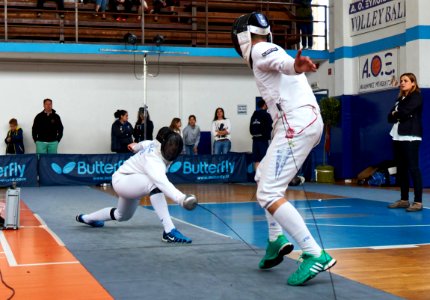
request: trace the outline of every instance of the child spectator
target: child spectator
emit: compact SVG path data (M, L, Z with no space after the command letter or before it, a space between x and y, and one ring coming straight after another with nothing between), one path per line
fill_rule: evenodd
M6 154L24 154L25 150L24 151L23 136L23 131L19 126L18 128L18 123L16 119L12 118L9 122L10 129L7 134L7 137L5 138L6 148Z

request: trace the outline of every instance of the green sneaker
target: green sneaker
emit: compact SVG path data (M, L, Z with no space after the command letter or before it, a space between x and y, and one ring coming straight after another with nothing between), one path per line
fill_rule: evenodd
M259 269L268 269L273 267L277 265L283 261L283 257L288 254L294 249L294 245L288 241L286 237L282 234L278 236L276 241L272 242L268 241L268 245L266 249L266 254L261 260L259 264Z
M304 252L301 256L302 262L297 270L289 277L287 281L288 285L296 286L301 285L313 278L319 273L328 270L336 264L336 260L323 250L320 256L316 257L310 254Z

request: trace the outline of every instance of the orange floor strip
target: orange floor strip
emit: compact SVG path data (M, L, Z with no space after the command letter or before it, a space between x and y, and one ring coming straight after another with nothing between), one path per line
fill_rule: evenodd
M46 226L40 222L28 207L21 200L20 221L20 228L16 230L8 229L0 232L1 249L0 254L0 267L3 278L7 284L14 288L15 292L13 299L30 299L34 300L43 299L114 299L69 251L60 241L54 237ZM8 299L12 292L0 283L0 299Z

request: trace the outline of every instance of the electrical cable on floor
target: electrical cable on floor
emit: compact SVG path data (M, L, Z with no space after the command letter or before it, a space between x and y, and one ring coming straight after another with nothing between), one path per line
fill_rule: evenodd
M219 220L226 226L237 236L238 236L241 241L245 244L256 254L258 254L258 252L248 243L230 226L216 214L214 212L207 208L199 204L197 204L199 207L207 211L213 215Z
M14 297L15 293L15 292L14 288L13 288L4 281L3 276L0 268L0 279L3 285L7 288L12 291L12 294L6 299L8 300L12 299Z

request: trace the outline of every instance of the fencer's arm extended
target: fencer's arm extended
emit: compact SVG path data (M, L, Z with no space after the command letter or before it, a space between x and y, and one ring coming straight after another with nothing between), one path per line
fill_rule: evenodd
M175 202L179 204L183 201L186 195L177 189L168 179L166 173L166 167L164 163L159 159L155 159L151 158L146 160L145 164L146 174L151 180L157 188L161 190L164 194Z
M127 146L129 150L133 152L133 153L137 153L138 152L144 148L143 144L146 142L144 141L137 143L131 143Z
M286 75L298 75L304 72L312 72L316 71L316 65L312 62L310 58L306 56L302 56L302 50L298 50L297 54L295 59L290 56L286 53L284 49L276 45L272 44L272 48L262 47L268 44L263 42L260 47L260 44L255 45L254 52L252 53L254 62L254 67L259 69L263 71L277 71Z
M302 49L301 49L299 50L298 51L296 57L294 61L294 68L297 73L310 72L315 72L317 69L316 65L314 64L310 58L306 56L302 56Z

